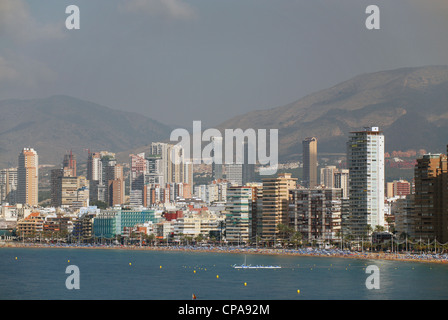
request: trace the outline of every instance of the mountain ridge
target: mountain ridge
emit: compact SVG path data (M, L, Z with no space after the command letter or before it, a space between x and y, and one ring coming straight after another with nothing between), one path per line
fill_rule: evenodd
M172 129L159 122L136 113L112 109L95 103L63 95L57 95L46 98L38 99L10 99L0 101L0 112L2 116L0 120L0 164L4 167L12 167L17 166L17 156L22 148L30 146L36 149L39 155L39 164L57 164L62 162L64 153L72 149L80 160L89 148L93 151L109 150L107 151L118 152L134 148L152 141L164 139Z
M380 126L385 133L387 150L402 150L419 148L443 150L448 142L441 139L448 134L448 65L396 69L362 74L323 90L318 91L286 105L246 113L227 120L217 127L221 129L230 128L279 129L279 155L281 159L297 158L301 152L301 141L308 136L318 137L318 149L325 152L345 152L345 142L350 131L355 131L368 126ZM413 127L419 130L408 130Z

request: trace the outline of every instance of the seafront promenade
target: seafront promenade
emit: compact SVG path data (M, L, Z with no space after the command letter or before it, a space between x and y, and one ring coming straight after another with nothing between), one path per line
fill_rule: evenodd
M87 249L120 250L176 251L189 252L249 254L278 255L304 256L321 257L332 257L357 259L380 260L410 261L417 262L441 263L443 264L448 263L448 253L443 254L414 252L399 253L379 252L361 252L348 250L334 249L301 248L295 249L269 248L242 247L230 246L159 246L119 245L97 245L63 244L45 244L23 243L8 243L0 243L0 248L44 248Z

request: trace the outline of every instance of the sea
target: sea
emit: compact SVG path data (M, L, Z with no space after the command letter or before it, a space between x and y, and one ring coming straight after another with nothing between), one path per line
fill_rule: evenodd
M0 248L0 300L192 300L287 300L444 300L448 298L448 265L431 263L338 258L229 253L106 249L59 248ZM232 266L245 264L255 266L281 266L277 269L239 269Z

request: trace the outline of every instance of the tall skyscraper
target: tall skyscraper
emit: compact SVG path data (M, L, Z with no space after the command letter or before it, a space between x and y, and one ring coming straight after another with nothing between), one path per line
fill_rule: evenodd
M36 151L32 148L24 148L18 157L18 174L17 197L17 203L26 204L33 206L38 205L38 156Z
M302 141L303 165L303 180L305 187L312 188L316 187L317 183L317 138L313 137L309 137Z
M383 133L376 127L368 127L363 131L351 132L349 138L347 145L347 161L349 172L349 195L350 211L347 231L354 236L365 236L369 225L373 230L377 226L384 226L384 208L385 186L384 155L385 142Z
M279 239L279 230L278 228L280 224L287 225L289 224L288 217L289 195L289 190L296 188L296 179L291 177L291 173L283 173L278 175L278 177L267 178L263 179L262 204L261 237L264 241L273 243Z

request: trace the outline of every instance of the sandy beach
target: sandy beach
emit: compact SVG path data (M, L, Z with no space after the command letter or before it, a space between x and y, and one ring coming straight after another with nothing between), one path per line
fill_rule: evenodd
M331 257L355 259L403 261L448 264L448 254L407 253L363 252L335 249L313 249L309 248L301 249L262 248L244 247L208 246L140 246L98 245L94 246L90 245L68 245L46 244L18 243L13 243L7 242L5 243L0 243L0 248L53 248L76 249L83 249L120 250L136 250L159 251L201 252L208 253L216 253L251 254L274 255L304 256L315 257Z

